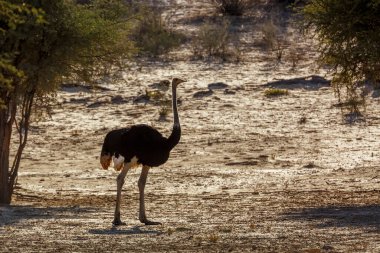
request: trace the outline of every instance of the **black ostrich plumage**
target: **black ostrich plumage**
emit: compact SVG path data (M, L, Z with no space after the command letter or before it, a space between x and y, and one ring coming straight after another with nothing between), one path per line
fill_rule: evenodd
M102 147L101 156L106 156L110 157L113 156L117 157L120 155L124 156L125 161L129 161L135 156L138 160L138 164L154 167L164 164L168 159L171 151L178 143L180 139L181 133L180 127L175 125L171 134L168 138L163 137L162 134L152 127L144 124L140 124L125 128L110 131L106 136Z

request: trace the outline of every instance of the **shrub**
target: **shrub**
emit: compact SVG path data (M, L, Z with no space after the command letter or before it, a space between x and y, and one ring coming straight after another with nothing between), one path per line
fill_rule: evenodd
M236 16L242 16L247 9L251 6L253 5L254 0L215 0L211 1L215 4L219 12L225 15Z
M140 50L142 54L155 57L161 55L165 54L171 51L171 50L180 46L184 40L184 35L169 28L160 11L153 9L147 9L142 16L139 25L137 26L133 36L137 46Z
M292 66L292 69L295 70L300 61L304 60L303 59L303 54L304 54L303 50L299 48L295 48L293 44L292 46L288 51L288 53L287 60L291 62Z
M333 75L333 85L339 100L347 101L351 101L350 112L356 112L359 110L358 103L352 103L352 101L362 101L362 88L367 84L374 84L380 77L380 1L376 0L312 0L303 7L300 13L304 15L305 27L316 32L316 36L319 42L321 51L321 62L331 67Z
M265 22L264 23L261 27L262 37L263 44L267 49L271 49L275 48L278 43L279 39L279 27L274 24L272 20L269 20Z
M170 111L170 107L169 107L165 105L161 105L161 106L159 110L159 120L166 120L166 118Z
M222 23L218 24L205 23L205 24L201 26L197 35L193 42L193 54L198 57L213 56L219 57L224 60L228 60L230 58L234 58L238 61L240 58L238 45L231 42L232 38L229 30L230 24L228 21L224 20Z
M271 19L263 23L261 27L262 39L262 44L265 48L266 50L271 51L275 53L276 59L279 63L282 60L286 45L289 43L287 39L287 35L281 27L275 24L275 22Z

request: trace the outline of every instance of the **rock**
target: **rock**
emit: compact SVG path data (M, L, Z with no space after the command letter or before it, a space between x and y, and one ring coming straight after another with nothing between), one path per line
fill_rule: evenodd
M150 85L149 86L149 87L161 90L162 91L167 91L169 89L170 85L170 81L168 80L163 80L157 83L154 83Z
M315 168L316 167L314 163L315 162L309 162L309 163L303 166L303 168Z
M213 93L214 92L210 89L206 91L199 91L193 94L193 97L196 98L201 98L209 96L211 96Z
M208 84L208 89L212 90L217 89L225 89L229 87L230 86L225 83L221 82L215 82L217 83L212 83Z
M69 102L71 103L82 104L80 103L87 104L85 103L89 102L90 98L88 97L84 98L70 98Z
M62 91L71 93L82 92L89 92L93 90L104 91L111 91L111 89L97 85L92 85L76 83L63 83L60 88L61 88Z
M121 95L115 95L117 96L113 96L111 99L111 103L116 104L120 104L126 101L124 99Z
M141 95L140 95L133 100L133 103L145 103L145 104L149 102L150 100L149 96L148 96L145 94Z
M231 95L237 94L235 93L237 92L229 89L225 89L224 92L224 94Z
M93 103L92 103L87 106L87 108L95 108L99 107L104 104L108 102L104 101L97 101Z
M324 245L322 248L323 252L327 252L325 253L330 252L334 251L334 247L333 247L330 245Z

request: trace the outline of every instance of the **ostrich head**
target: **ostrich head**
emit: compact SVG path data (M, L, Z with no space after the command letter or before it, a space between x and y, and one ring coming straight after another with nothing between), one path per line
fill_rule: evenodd
M100 158L100 162L103 168L103 169L107 170L111 163L112 157L110 154L106 153L103 153L102 151Z
M172 83L173 88L177 88L178 84L185 82L187 81L179 78L173 78Z

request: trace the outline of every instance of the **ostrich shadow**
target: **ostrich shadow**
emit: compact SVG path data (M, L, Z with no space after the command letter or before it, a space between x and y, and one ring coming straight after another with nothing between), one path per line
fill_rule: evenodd
M89 232L90 234L103 235L128 235L145 234L160 235L164 233L162 231L154 230L142 230L140 229L147 226L141 225L138 226L134 226L128 229L120 229L116 227L112 227L109 229L90 229Z
M288 212L282 214L285 220L290 220L307 221L315 223L317 228L325 228L334 227L338 228L349 227L355 227L364 229L368 232L379 233L380 231L380 205L376 204L371 205L357 206L332 206L309 208L302 209L298 211Z

